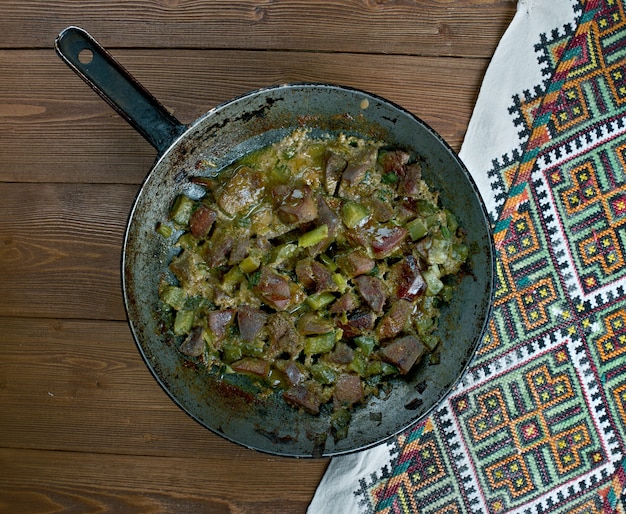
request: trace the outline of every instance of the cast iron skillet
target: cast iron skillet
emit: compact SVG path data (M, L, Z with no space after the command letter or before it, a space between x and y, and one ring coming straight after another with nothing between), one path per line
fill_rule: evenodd
M283 456L308 457L334 456L374 446L422 419L439 404L461 378L481 341L492 302L494 274L494 254L488 217L475 184L462 163L444 140L422 121L400 107L373 94L330 84L294 84L273 86L249 93L214 108L189 125L182 125L117 63L90 35L80 28L70 27L61 32L54 45L62 59L155 147L159 156L141 187L130 215L123 248L123 291L129 323L140 353L159 384L182 409L205 427L245 447ZM284 405L279 394L261 402L254 395L254 384L243 379L212 376L188 363L180 354L159 313L158 285L174 252L175 233L168 241L155 232L156 225L166 218L174 198L183 192L195 198L202 193L191 184L189 178L221 169L244 154L279 140L298 127L308 127L314 135L345 133L380 139L418 154L427 162L423 174L430 186L438 190L443 204L451 209L466 229L471 249L471 273L464 278L451 304L443 311L439 332L443 340L440 365L420 364L408 378L394 380L391 393L355 409L347 438L335 442L329 434L329 415L312 416ZM208 170L203 163L209 162L216 166Z

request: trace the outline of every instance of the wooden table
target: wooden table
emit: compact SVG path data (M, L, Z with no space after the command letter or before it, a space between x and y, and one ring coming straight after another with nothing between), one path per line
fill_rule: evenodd
M460 147L485 69L516 8L513 0L291 0L239 1L165 0L80 2L69 0L4 0L0 24L0 512L89 512L109 509L114 512L304 512L329 461L278 458L240 448L207 431L180 411L159 387L141 360L126 322L120 283L120 253L126 221L135 194L155 157L155 151L60 61L53 51L53 39L68 24L86 28L182 121L190 122L211 107L234 96L262 86L293 81L333 82L365 89L399 103L434 127L457 151Z

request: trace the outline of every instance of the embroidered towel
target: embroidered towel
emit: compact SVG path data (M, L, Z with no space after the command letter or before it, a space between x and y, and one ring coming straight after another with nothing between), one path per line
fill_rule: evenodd
M626 27L625 0L520 0L514 19L499 44L488 69L460 154L479 186L493 222L497 257L497 284L494 308L483 343L465 378L432 415L418 425L374 449L333 459L310 505L309 514L358 513L599 513L624 512L624 488L626 481Z

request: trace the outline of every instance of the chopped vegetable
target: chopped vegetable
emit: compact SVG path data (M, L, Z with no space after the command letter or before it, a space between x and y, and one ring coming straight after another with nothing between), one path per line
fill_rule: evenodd
M303 248L307 248L316 244L324 240L328 235L328 226L324 224L304 234L298 238L298 246Z
M438 195L422 180L422 163L405 150L387 148L381 143L348 136L314 139L302 129L276 143L248 155L224 169L218 178L194 177L193 182L206 190L204 197L195 201L184 195L178 196L169 213L169 222L157 224L156 231L168 239L176 230L183 230L176 243L180 252L170 261L171 278L164 278L158 290L165 311L172 315L172 330L181 354L200 363L220 377L225 371L242 375L257 383L261 399L278 389L286 404L314 415L332 409L331 432L337 440L347 435L352 409L383 387L390 378L408 375L425 356L430 364L437 364L441 342L437 332L440 305L453 300L460 272L470 253L457 216L439 205Z
M335 332L323 334L324 335L306 337L304 347L304 353L308 355L321 354L330 352L335 347Z
M354 339L355 344L359 347L365 356L370 356L374 350L377 345L377 341L375 337L371 336L359 336Z
M173 328L174 334L179 335L189 334L193 325L194 317L194 311L186 310L178 310L176 315Z
M179 225L183 226L187 225L191 216L194 206L194 202L188 197L184 195L180 195L176 199L172 208L170 212L170 219Z
M424 219L418 217L414 219L407 223L406 228L408 229L410 237L414 241L418 240L425 236L428 232L428 228L424 220Z
M367 208L360 204L352 201L348 201L343 205L342 212L343 223L349 228L354 228L365 222L370 215L370 214Z
M159 223L157 226L156 230L159 234L165 238L169 238L172 235L173 231L172 227L164 223Z
M185 304L186 299L186 295L184 289L176 286L167 286L162 289L160 296L162 301L171 307L177 310L183 309Z
M331 303L335 300L335 296L330 293L316 293L308 296L306 300L307 305L312 309L317 311L325 307Z
M261 259L257 257L248 256L239 263L239 267L243 272L248 274L253 272L257 270L261 263Z

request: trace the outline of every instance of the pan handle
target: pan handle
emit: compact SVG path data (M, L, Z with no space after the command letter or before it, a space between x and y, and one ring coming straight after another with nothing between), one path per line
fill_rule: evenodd
M82 28L71 26L62 31L55 40L55 49L63 61L139 132L162 155L181 134L186 130L187 126L181 123L147 90L91 36Z

